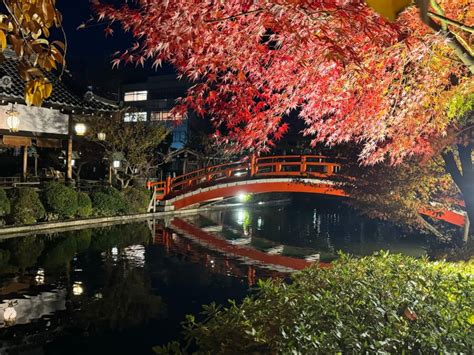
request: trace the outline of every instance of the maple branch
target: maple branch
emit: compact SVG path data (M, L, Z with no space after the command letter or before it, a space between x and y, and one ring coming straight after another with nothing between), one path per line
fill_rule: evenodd
M456 54L460 59L468 68L471 73L474 74L474 56L464 46L458 39L454 33L448 30L444 30L441 25L437 23L430 18L425 24L427 25L435 31L440 33L448 38L447 45L453 49Z
M260 8L258 9L253 10L245 12L244 12L226 17L222 18L211 19L209 20L204 20L205 23L222 22L222 21L231 20L235 19L239 17L249 15L247 14L258 13L264 11L264 9Z
M471 33L474 33L474 27L465 25L465 24L458 22L441 15L428 11L428 16L435 18L439 20L445 24L449 24Z
M465 177L469 179L473 172L472 151L472 147L469 143L467 146L461 145L463 144L458 144L457 147L463 173L463 177Z
M450 174L456 185L461 186L463 181L462 180L463 176L462 176L453 154L451 151L447 151L442 153L442 156L445 162L445 167L446 171Z
M474 73L474 56L471 50L469 45L465 42L463 38L454 32L449 31L447 27L446 22L441 22L441 26L430 18L422 18L423 22L437 32L441 32L447 36L450 40L447 45L452 48L460 59L468 68L473 75ZM437 13L440 16L444 18L445 12L438 3L434 0L430 0L430 4Z
M436 228L431 224L424 219L420 214L417 214L417 219L418 221L421 225L423 227L427 230L431 232L433 234L440 240L447 240L448 238Z

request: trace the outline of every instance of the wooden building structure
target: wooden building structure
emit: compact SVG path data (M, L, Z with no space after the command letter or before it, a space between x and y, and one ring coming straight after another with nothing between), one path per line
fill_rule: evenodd
M97 116L97 119L106 119L120 108L118 104L100 97L89 91L83 95L79 94L53 73L47 71L46 76L53 85L52 95L43 103L42 107L26 106L24 99L24 89L25 85L17 70L18 62L13 51L5 50L4 54L6 58L0 65L0 148L22 148L22 180L26 181L28 177L28 149L33 146L39 148L66 148L66 170L64 175L68 180L72 179L74 125L83 116Z

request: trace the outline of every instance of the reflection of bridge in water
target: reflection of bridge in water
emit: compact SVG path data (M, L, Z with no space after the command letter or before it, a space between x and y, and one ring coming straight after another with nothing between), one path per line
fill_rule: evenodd
M300 270L311 265L312 261L280 255L275 253L260 251L242 244L232 243L210 231L211 228L201 228L183 219L175 218L170 221L169 226L172 230L154 222L155 243L164 246L168 252L184 256L189 261L203 265L210 270L221 274L243 278L247 278L249 285L253 285L258 278L280 276L296 270ZM329 265L321 262L322 266Z
M335 183L335 179L343 175L343 164L336 158L314 155L286 156L252 157L246 160L213 166L191 172L174 178L168 177L166 181L149 182L148 187L153 190L153 197L149 206L149 211L156 211L157 207L166 210L176 210L196 206L213 201L217 201L242 194L253 194L273 192L287 192L329 195L341 197L349 197L345 191ZM433 211L433 208L428 208L419 212L433 218L459 226L464 226L464 213L448 210Z

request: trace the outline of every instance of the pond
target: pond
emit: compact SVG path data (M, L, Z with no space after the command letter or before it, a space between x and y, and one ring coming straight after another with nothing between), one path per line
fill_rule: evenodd
M105 354L150 354L152 347L180 337L180 322L184 320L186 314L198 314L203 304L211 303L226 304L228 299L240 300L250 291L259 278L286 277L289 272L306 267L316 260L324 264L336 259L339 250L362 256L383 249L415 256L425 255L429 243L422 235L406 235L394 226L362 217L337 200L295 195L279 203L263 201L203 212L199 215L54 234L20 237L0 241L0 354ZM16 313L14 319L4 319L6 307Z

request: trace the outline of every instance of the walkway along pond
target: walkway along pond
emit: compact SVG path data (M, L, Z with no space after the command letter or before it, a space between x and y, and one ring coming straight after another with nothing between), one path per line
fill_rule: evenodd
M272 277L285 278L291 271L300 269L316 261L324 265L335 259L339 250L362 256L384 249L417 257L426 255L430 240L421 235L406 235L393 226L361 217L339 201L296 195L287 204L249 207L241 206L225 210L206 211L198 215L181 216L168 219L50 234L14 238L0 241L0 353L13 354L30 351L48 354L150 354L152 347L180 337L180 323L187 314L198 314L205 303L226 304L228 299L240 300L251 291L258 279Z

